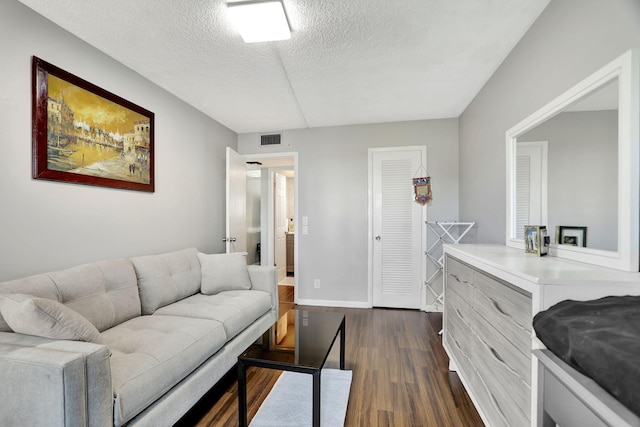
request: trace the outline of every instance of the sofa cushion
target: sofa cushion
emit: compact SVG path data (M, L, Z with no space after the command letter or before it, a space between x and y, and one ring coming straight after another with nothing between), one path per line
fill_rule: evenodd
M71 308L86 318L100 331L107 329L131 318L140 315L140 303L135 272L130 261L124 259L103 261L87 264L64 270L31 276L6 282L0 283L0 294L19 293L55 300ZM4 321L0 319L0 331L11 331Z
M114 425L121 426L159 398L193 371L222 347L227 340L222 324L214 320L155 315L135 318L103 332L103 339L112 351L111 366L114 401Z
M164 307L156 311L156 315L170 315L217 320L223 324L228 340L230 340L252 323L270 310L272 305L271 293L254 290L241 290L239 291L224 291L214 295L197 294L180 301Z
M63 339L98 343L102 342L99 331L85 318L75 311L52 299L40 298L22 294L10 294L8 295L0 295L0 311L4 319L14 332L54 339Z
M197 253L201 265L202 275L202 281L201 292L205 294L216 294L223 291L234 290L246 290L251 288L251 283L246 262L246 252L239 252L235 253L213 254Z
M199 292L201 280L201 272L196 248L185 249L185 250L157 255L152 255L133 258L131 260L134 266L138 282L142 314L153 314L159 308Z

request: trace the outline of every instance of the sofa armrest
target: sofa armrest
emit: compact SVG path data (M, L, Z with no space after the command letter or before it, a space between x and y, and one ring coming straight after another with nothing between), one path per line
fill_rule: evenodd
M0 425L100 426L113 425L113 400L109 356L109 349L103 345L74 341L60 341L8 332L0 332L0 371L2 375L0 386Z
M278 300L277 271L276 267L270 266L249 265L248 268L250 278L252 285L252 289L268 292L272 295L272 310L277 317L278 305Z

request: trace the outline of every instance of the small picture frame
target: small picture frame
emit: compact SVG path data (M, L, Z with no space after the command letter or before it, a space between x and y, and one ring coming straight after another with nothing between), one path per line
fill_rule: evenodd
M556 243L559 245L565 245L581 247L587 247L587 226L556 226Z
M535 225L526 225L524 228L524 244L526 253L533 253L539 256L545 256L548 252L549 237L547 235L546 226Z

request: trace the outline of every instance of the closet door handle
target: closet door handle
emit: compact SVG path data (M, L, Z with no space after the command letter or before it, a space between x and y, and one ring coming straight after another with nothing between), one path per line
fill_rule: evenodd
M381 240L381 236L380 235L376 235L375 238L376 241L380 241Z

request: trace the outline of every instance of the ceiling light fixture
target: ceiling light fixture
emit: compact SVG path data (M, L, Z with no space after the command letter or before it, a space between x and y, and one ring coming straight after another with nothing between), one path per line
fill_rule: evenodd
M291 34L288 22L282 2L279 0L273 1L269 1L247 2L246 1L227 4L230 16L236 28L240 33L245 43L249 43L280 40L290 39Z

